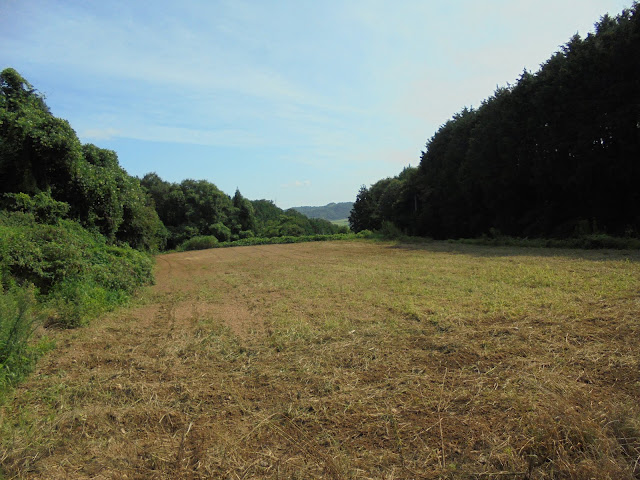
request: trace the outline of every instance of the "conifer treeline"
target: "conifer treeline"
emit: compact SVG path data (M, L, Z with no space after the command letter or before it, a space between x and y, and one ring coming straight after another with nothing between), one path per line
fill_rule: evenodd
M615 18L606 15L595 25L595 32L582 39L576 35L533 74L525 71L515 85L500 88L477 109L464 109L443 125L428 142L418 169L407 169L395 178L382 180L359 192L350 219L353 230L376 229L386 220L407 233L432 236L436 238L473 237L495 231L514 236L569 236L600 232L616 235L640 235L640 56L640 12L635 4Z

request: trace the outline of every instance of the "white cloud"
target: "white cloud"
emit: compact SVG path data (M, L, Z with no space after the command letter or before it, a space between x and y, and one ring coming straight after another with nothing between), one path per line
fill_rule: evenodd
M136 125L132 125L131 128L120 132L120 137L138 140L157 142L182 143L186 144L230 147L237 146L248 147L265 145L268 141L251 132L238 129L228 129L210 130L152 125L154 126Z
M121 136L122 131L118 129L107 127L109 128L102 128L86 129L78 133L78 137L84 140L109 140L115 137Z
M301 180L296 180L292 182L287 184L282 184L281 187L284 188L297 188L310 187L312 183L311 182L310 180L306 180L300 181Z

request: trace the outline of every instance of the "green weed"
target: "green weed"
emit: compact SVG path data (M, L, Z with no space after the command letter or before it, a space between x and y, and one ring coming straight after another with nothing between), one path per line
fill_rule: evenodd
M48 344L44 341L36 345L31 345L30 340L33 333L39 324L39 320L34 312L35 300L34 287L28 287L20 288L15 286L5 291L0 290L0 397L9 387L14 385L31 371L39 355L46 349Z

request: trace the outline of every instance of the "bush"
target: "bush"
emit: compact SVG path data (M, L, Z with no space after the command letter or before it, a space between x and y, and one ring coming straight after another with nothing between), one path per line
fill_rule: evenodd
M40 293L47 294L54 284L67 277L81 274L83 267L83 253L92 242L91 235L74 222L64 220L64 225L49 225L36 223L32 215L28 214L17 213L12 216L12 220L16 220L21 223L17 225L8 222L4 225L0 224L0 249L4 254L3 264L5 269L12 278L20 284L31 283L35 285Z
M402 238L405 236L402 232L393 222L389 221L383 221L380 230L380 232L385 239L397 240Z
M375 238L375 233L370 230L366 229L358 232L356 235L357 238L370 239Z
M231 231L226 225L221 222L219 222L209 226L209 233L214 236L215 236L217 240L222 241L229 241L231 238Z
M19 193L15 194L9 193L5 193L0 199L0 206L4 209L8 211L28 213L32 214L38 222L55 224L59 220L67 217L70 207L68 203L55 201L48 192L41 192L33 196L30 196L24 193Z
M580 236L578 240L579 248L592 249L636 249L640 248L640 239L623 237L615 237L604 234L592 234Z
M62 283L50 295L47 302L48 317L46 321L46 326L55 326L65 328L72 328L87 325L90 319L94 318L108 310L113 306L109 301L108 291L104 287L89 283L81 279L72 279Z
M89 232L76 222L62 219L55 225L38 224L32 214L16 212L0 216L0 277L4 286L34 284L39 301L48 308L48 323L66 327L73 327L85 324L92 318L121 304L140 287L152 282L152 260L148 254L133 249L128 246L109 246L103 236Z
M200 250L214 248L219 243L216 236L211 235L209 236L196 236L192 238L187 240L177 247L180 252L181 251Z
M259 237L252 237L242 238L238 240L225 242L218 242L211 240L211 237L205 236L198 236L184 242L178 247L178 251L217 248L264 245L297 243L323 241L330 241L351 240L363 238L370 238L374 235L367 231L363 234L355 234L351 233L345 234L335 234L325 235L321 234L297 236Z
M262 237L255 237L242 239L232 242L223 242L217 245L219 247L252 246L257 245L280 244L298 243L324 241L329 241L352 240L358 238L363 238L358 235L350 233L348 234L330 234L326 235L322 234L310 235L294 236Z
M87 281L104 287L111 291L122 291L129 296L142 286L153 283L152 271L153 261L149 255L125 246L99 246L88 252L89 266L86 277Z
M100 248L95 248L87 252L87 261L83 274L79 276L72 276L55 285L48 296L46 303L50 314L46 324L67 328L73 328L85 325L92 319L126 302L136 290L152 281L152 260L148 255L128 247L107 246Z

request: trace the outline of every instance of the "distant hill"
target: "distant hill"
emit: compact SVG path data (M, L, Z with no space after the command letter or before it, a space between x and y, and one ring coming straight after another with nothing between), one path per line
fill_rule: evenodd
M310 218L319 218L332 221L336 220L340 220L348 218L353 206L353 202L343 202L339 203L330 203L324 206L309 206L293 207L293 209Z

